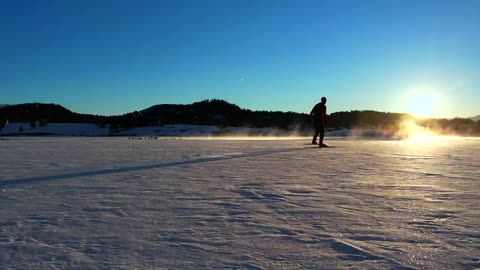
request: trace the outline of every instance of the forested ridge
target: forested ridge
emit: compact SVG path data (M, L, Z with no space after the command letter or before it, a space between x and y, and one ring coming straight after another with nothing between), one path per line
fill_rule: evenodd
M175 124L216 125L222 128L231 127L272 127L285 130L304 130L311 127L311 122L308 114L293 112L269 111L254 111L247 109L243 109L236 105L223 100L211 99L184 105L161 104L153 106L146 109L115 116L107 116L76 113L58 104L30 103L5 106L0 108L0 129L8 123L22 122L45 127L49 123L94 123L101 127L120 128L126 128L143 126ZM407 120L415 121L418 125L423 126L444 134L453 133L460 135L480 135L480 122L465 118L443 119L417 119L408 114L400 113L381 112L369 110L334 112L328 116L327 130L334 130L360 128L365 129L376 129L388 133L396 132L401 122Z

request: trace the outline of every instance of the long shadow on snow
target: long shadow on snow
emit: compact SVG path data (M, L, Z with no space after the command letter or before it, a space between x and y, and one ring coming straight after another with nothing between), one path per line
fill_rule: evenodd
M293 148L291 149L280 149L256 152L252 153L229 156L205 158L196 159L154 164L148 165L134 166L112 169L106 169L93 171L81 172L47 176L18 179L9 179L0 181L0 186L4 187L7 186L12 186L26 184L59 180L63 180L71 178L91 176L128 172L142 170L171 167L182 165L191 164L211 162L216 161L229 160L233 159L251 157L269 154L290 152L306 150L312 148Z

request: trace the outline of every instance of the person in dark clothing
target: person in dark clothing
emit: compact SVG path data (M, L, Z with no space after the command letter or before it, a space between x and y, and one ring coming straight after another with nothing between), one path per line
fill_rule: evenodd
M325 126L327 121L326 104L327 100L325 97L321 97L321 102L316 104L313 108L310 114L311 119L312 119L315 130L315 133L312 140L312 144L317 144L316 140L318 135L320 135L318 146L319 144L319 147L327 147L329 146L323 143L325 131Z

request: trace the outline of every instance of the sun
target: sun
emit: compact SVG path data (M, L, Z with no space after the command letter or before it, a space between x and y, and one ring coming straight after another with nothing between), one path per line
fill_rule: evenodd
M416 116L423 117L433 117L438 114L441 107L441 103L440 93L431 87L423 86L421 87L410 88L410 91L407 91L404 97L403 107L405 111Z
M419 93L421 94L415 94L409 97L407 103L407 108L408 112L413 114L417 116L425 117L429 117L433 115L435 108L435 98L431 95L423 93Z

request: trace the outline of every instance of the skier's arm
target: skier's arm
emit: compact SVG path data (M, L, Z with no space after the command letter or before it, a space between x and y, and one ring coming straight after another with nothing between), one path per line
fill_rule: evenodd
M310 118L313 118L314 114L315 114L316 108L318 106L315 105L311 111L310 114Z

